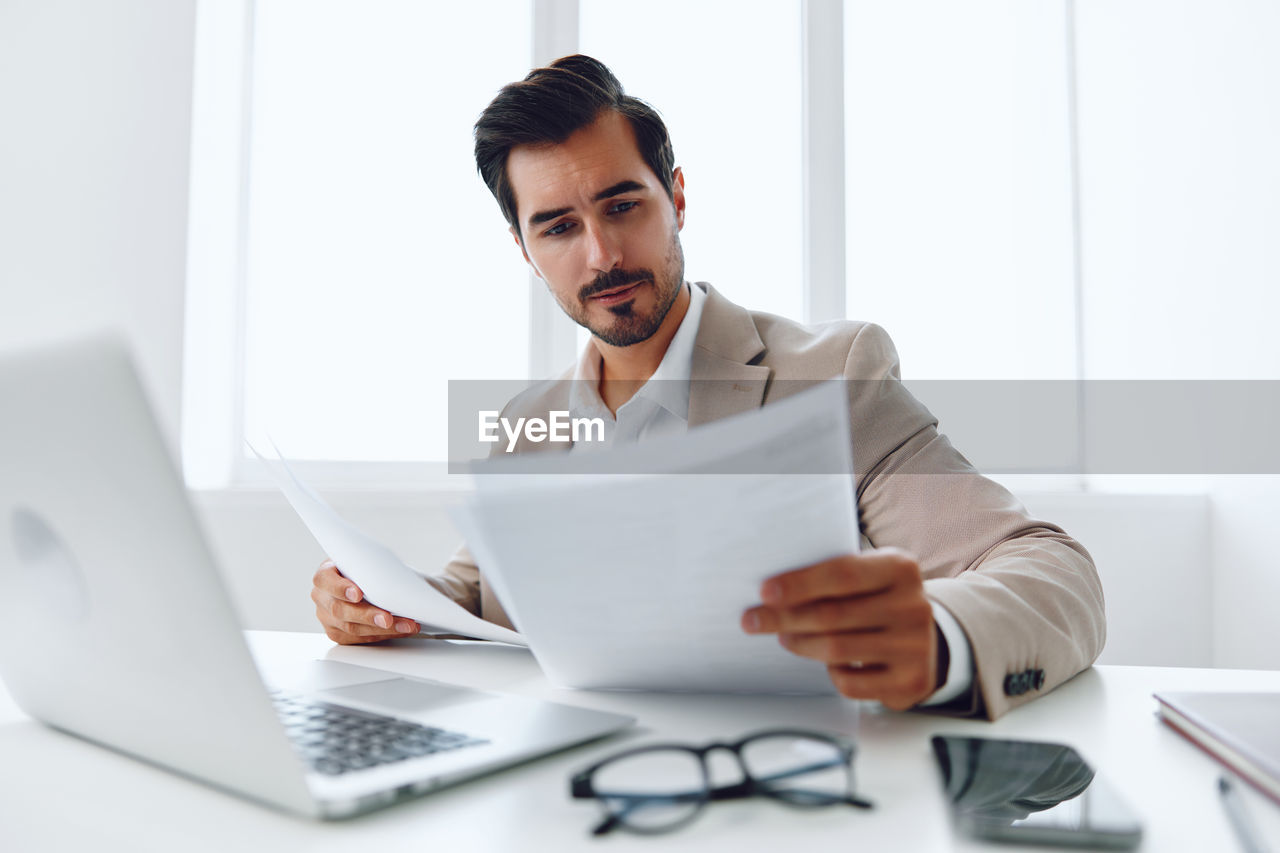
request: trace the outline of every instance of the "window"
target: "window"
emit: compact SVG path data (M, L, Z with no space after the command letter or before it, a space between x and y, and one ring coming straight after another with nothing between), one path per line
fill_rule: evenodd
M444 459L447 378L511 378L527 374L529 281L523 263L485 186L475 173L470 129L481 107L504 84L528 71L531 24L528 2L429 5L411 0L318 3L307 0L260 0L247 6L242 50L248 75L243 116L243 197L239 203L242 300L236 318L239 371L232 391L244 434L259 447L272 438L292 458L307 460L416 461ZM232 474L246 456L231 435ZM485 32L485 50L477 52L470 34Z
M305 459L428 460L445 458L444 419L439 416L448 378L508 378L526 373L528 285L523 263L474 166L470 129L481 107L500 86L528 70L528 5L510 2L499 16L489 4L425 4L411 0L314 3L309 0L258 0L255 37L245 329L245 428L258 442L270 432L296 457ZM487 48L480 52L458 35L484 31Z
M908 377L1075 378L1079 369L1079 287L1074 245L1069 45L1062 5L993 0L959 5L938 1L744 4L718 0L525 0L445 5L402 0L243 0L200 6L184 442L188 482L209 487L253 478L241 435L263 444L269 435L289 457L322 466L319 480L367 483L408 475L420 486L445 454L446 379L542 377L565 365L570 352L565 321L548 322L543 284L531 278L472 162L470 126L496 90L540 60L581 49L609 63L628 89L662 110L687 177L689 212L683 237L689 278L708 280L741 304L805 320L847 315L884 324L898 342Z
M905 375L933 379L1073 379L1076 373L1069 115L1064 16L1060 4L986 0L958 4L940 0L905 0L896 3L852 2L845 5L845 57L847 314L876 322L888 329L903 356Z

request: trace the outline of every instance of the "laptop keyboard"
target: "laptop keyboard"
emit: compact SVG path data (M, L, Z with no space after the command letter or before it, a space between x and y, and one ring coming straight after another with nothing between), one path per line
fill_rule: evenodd
M427 755L487 743L483 740L460 733L422 725L400 719L328 703L281 691L272 691L272 697L287 733L300 755L317 772L333 776Z

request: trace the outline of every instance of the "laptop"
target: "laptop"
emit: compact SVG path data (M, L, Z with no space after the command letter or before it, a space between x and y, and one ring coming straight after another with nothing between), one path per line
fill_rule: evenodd
M626 716L481 691L333 661L309 661L281 683L264 685L183 484L123 343L105 336L0 356L0 580L10 606L0 624L0 676L23 711L55 728L278 808L318 818L344 818L621 730L635 721Z

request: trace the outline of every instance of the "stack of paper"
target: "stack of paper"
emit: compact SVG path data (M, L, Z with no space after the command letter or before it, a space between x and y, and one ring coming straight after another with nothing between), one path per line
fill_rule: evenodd
M267 465L282 492L326 553L339 567L343 574L361 588L365 600L396 615L417 620L428 633L455 633L479 638L524 645L524 639L512 630L480 619L437 590L387 548L343 519L318 495L298 478L282 457L272 460L253 450Z
M847 404L843 383L829 382L754 412L642 444L593 453L541 453L477 465L476 497L454 515L482 569L551 681L570 687L729 692L834 692L823 664L789 654L773 636L750 636L740 629L741 612L759 602L759 586L768 576L858 549Z

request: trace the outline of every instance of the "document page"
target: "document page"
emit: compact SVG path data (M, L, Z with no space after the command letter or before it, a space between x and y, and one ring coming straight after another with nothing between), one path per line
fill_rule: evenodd
M739 628L742 611L758 602L759 585L769 576L859 548L845 385L832 381L750 413L649 442L604 451L535 454L476 465L476 497L454 515L488 579L551 681L568 687L717 692L834 692L823 664L784 651L773 636L748 636Z
M411 618L421 623L424 631L436 633L454 633L526 646L525 640L517 633L479 618L440 592L386 547L346 521L309 487L299 479L283 458L269 459L254 449L255 454L265 462L279 488L326 553L340 568L341 573L361 588L367 601L396 615Z

